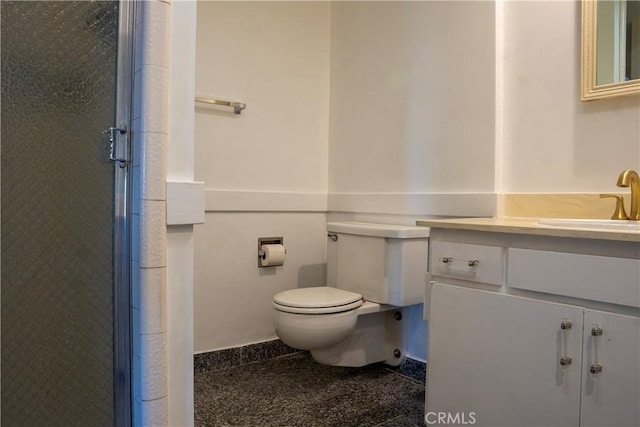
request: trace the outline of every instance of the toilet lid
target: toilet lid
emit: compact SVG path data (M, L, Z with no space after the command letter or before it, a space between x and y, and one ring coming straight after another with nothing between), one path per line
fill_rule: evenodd
M273 302L275 308L284 311L296 313L305 313L316 314L341 312L357 308L362 305L362 296L359 294L331 287L313 287L309 288L301 288L288 290L275 294Z

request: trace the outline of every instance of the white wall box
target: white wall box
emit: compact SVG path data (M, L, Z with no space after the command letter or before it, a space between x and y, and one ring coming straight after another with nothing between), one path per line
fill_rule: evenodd
M204 223L205 218L204 187L204 182L166 182L167 200L167 225L174 225L197 224Z

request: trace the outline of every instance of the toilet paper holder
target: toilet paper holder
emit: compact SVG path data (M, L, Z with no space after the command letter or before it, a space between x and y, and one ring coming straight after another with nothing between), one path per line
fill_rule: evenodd
M262 245L271 245L275 244L284 245L283 237L259 237L258 240L258 254L257 263L259 268L269 267L261 264L261 260L265 259L265 253L262 249ZM286 249L285 252L286 254Z

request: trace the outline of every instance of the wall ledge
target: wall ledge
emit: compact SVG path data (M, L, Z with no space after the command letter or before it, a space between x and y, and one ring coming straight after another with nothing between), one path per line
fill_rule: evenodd
M493 193L329 193L297 192L244 191L230 190L205 190L205 211L210 212L331 212L352 212L409 215L477 216L494 216L496 212L497 195Z
M205 190L205 211L210 212L238 211L257 212L327 212L327 193L300 192L281 192L259 191L215 190Z
M328 195L328 205L330 211L343 212L355 212L384 214L417 215L464 216L475 217L491 217L496 215L497 194L493 193L334 193Z

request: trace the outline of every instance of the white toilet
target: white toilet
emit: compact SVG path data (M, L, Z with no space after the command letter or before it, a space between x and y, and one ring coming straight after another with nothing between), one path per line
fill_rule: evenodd
M422 303L424 294L424 278L427 268L427 254L429 229L424 227L351 222L333 222L327 224L329 238L327 250L327 286L294 289L281 292L274 296L273 303L276 313L276 334L286 344L294 348L310 351L315 360L326 365L358 367L377 362L384 362L390 365L399 365L405 358L404 325L402 307Z

